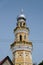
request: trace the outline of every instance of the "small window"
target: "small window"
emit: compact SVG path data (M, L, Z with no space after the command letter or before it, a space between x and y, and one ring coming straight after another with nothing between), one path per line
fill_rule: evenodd
M22 35L20 35L20 41L22 41Z
M22 56L22 54L19 55Z
M26 56L29 56L29 52L25 52Z
M28 56L27 54L26 56Z
M19 55L21 57L23 55L22 51Z
M23 26L25 26L25 23L23 23Z

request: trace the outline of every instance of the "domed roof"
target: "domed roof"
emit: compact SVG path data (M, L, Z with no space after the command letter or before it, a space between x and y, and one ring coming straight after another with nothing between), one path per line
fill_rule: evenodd
M24 14L23 15L23 10L22 10L20 15L18 15L17 20L22 19L26 20L26 18Z

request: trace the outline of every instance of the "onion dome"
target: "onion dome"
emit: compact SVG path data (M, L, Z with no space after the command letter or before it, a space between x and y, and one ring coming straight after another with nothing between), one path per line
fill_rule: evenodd
M26 19L26 18L24 14L23 15L23 10L21 10L21 14L17 16L17 21L21 19L27 20Z

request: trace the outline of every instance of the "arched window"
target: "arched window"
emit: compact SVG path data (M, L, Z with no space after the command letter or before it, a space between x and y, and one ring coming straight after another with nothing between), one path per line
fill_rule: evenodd
M25 23L23 23L23 26L25 26Z
M22 41L22 35L20 35L20 41Z

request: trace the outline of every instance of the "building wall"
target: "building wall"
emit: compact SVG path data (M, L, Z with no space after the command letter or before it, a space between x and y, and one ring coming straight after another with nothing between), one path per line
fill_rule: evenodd
M14 54L13 63L16 65L25 65L23 64L28 65L32 65L32 57L31 52L27 51L22 51L24 50L20 51L16 51ZM14 60L15 60L15 61L14 62Z

